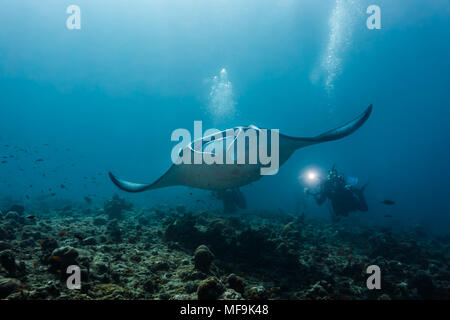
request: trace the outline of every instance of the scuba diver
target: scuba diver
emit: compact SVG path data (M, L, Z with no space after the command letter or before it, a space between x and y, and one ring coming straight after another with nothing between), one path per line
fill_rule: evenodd
M339 221L339 218L348 216L350 212L357 211L368 211L368 206L365 198L363 194L365 187L366 189L367 184L358 189L355 185L355 181L351 182L346 181L342 175L339 175L335 165L329 171L326 179L322 179L318 187L319 191L315 194L308 189L306 189L306 193L313 196L320 207L327 199L330 200L333 213L332 217L333 221Z
M216 198L223 201L224 213L235 213L239 207L241 209L246 209L246 200L242 192L237 188L233 188L235 189L230 189L217 191L213 191L212 195Z

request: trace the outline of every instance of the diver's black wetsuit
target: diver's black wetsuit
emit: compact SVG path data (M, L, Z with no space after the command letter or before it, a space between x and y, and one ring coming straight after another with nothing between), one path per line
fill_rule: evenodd
M342 176L338 175L336 170L332 169L326 180L322 181L320 187L320 191L316 194L312 194L315 198L318 204L321 205L328 199L330 200L334 214L333 219L338 221L340 216L348 216L349 213L355 211L368 211L367 203L363 194L365 186L358 188L346 184Z
M218 191L212 194L216 197L216 198L223 201L224 209L224 213L232 213L236 212L238 208L243 209L247 208L246 207L246 200L242 192L237 188L233 189Z

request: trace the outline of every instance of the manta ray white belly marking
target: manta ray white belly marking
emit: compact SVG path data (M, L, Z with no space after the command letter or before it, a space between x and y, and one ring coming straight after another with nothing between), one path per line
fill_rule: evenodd
M209 190L220 190L239 187L249 184L260 179L262 176L260 172L261 164L208 164L204 163L198 164L188 164L182 163L178 165L172 165L167 172L154 182L149 184L129 182L118 178L110 172L109 175L113 183L122 190L129 192L140 192L148 190L172 186L180 185ZM372 104L363 113L351 121L335 129L330 130L315 137L304 138L300 137L292 137L279 134L279 166L281 167L297 149L311 145L329 141L337 140L349 135L354 132L364 124L369 117L372 111ZM193 153L192 143L187 147L181 151ZM249 129L260 130L253 126L251 127L239 127L244 129Z

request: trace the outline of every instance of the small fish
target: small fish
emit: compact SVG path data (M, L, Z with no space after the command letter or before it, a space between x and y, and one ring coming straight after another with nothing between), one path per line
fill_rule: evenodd
M25 195L26 199L29 200L30 198L30 196L29 195Z
M56 271L57 273L61 273L63 271L61 269L57 269Z
M66 188L65 185L61 184L60 187L61 189L65 189Z
M41 158L38 159L36 159L35 162L42 162L45 160Z
M66 235L67 235L68 232L67 231L63 231L59 233L59 236L62 237Z
M35 259L35 261L33 261L33 265L34 269L36 269L38 265L38 263Z
M6 162L8 161L4 160L0 162L3 164L8 163Z
M61 261L61 257L59 256L54 255L53 257L52 255L52 259L56 261Z
M382 201L379 202L386 205L394 205L395 203L395 201L391 200L384 200Z
M56 197L56 193L51 193L50 196L54 197L55 195Z
M132 269L129 269L125 270L125 273L131 273L134 271Z
M25 217L29 219L31 220L36 218L35 217L34 215L30 215L30 216Z
M392 218L393 216L389 214L384 215L385 218Z

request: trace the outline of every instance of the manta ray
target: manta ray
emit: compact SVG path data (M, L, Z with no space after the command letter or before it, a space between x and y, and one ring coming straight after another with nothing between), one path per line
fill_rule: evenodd
M119 188L128 192L139 192L172 186L185 186L202 189L216 191L236 188L247 185L258 180L262 177L260 170L262 166L260 163L252 164L248 163L244 164L233 163L235 164L208 164L206 163L194 164L179 163L181 164L173 164L162 176L152 183L149 184L132 182L121 179L109 172L109 176L113 183ZM316 144L340 139L349 135L354 132L364 124L369 117L372 111L372 104L364 112L354 119L339 127L328 131L314 137L295 137L279 134L279 168L283 165L297 149ZM194 147L196 140L180 150L179 156L183 155L187 153L191 155L198 152L213 152L214 148L206 148L209 144L214 143L209 136L201 138L202 149L199 151ZM232 128L244 133L251 129L259 133L260 129L254 126Z

